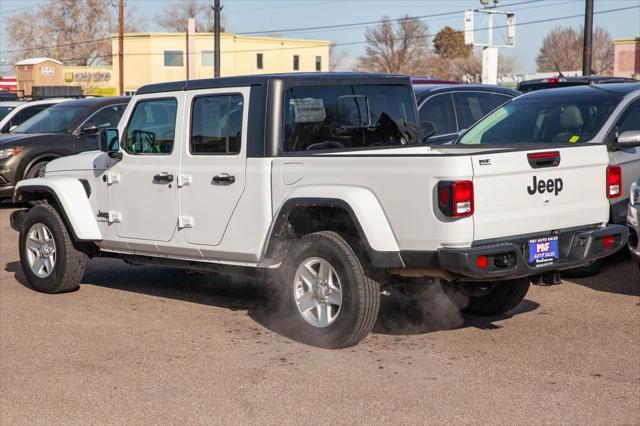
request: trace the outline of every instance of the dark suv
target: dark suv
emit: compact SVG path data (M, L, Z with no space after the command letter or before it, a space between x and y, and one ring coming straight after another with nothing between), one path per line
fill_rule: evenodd
M53 159L99 148L97 136L100 129L105 128L116 127L129 101L129 97L110 97L106 98L91 98L67 101L44 110L20 125L11 133L0 136L0 199L12 197L14 186L19 180L36 177L42 174L47 163Z
M490 85L454 84L414 84L414 88L423 135L429 144L442 144L450 142L457 138L459 132L470 127L490 112L521 93L506 87Z

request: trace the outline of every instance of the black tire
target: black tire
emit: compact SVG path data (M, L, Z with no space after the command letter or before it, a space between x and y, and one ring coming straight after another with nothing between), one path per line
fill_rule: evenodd
M573 278L584 278L594 276L600 273L603 267L604 261L603 259L597 259L589 264L582 267L565 271L563 274L568 277Z
M45 174L44 173L45 168L48 163L48 161L43 161L33 165L27 172L25 175L25 179L29 179L34 178L41 177Z
M484 283L471 283L462 285L463 291L469 298L469 302L463 312L481 316L490 316L502 314L516 307L523 300L527 293L530 286L530 281L528 278L518 279L489 283L489 290L483 294L476 295L470 291L465 291L465 287L470 289L478 285L484 285Z
M284 332L295 339L308 344L332 349L349 347L357 344L370 332L376 322L380 304L380 284L370 276L371 268L363 268L363 261L356 254L352 248L337 232L321 231L304 236L290 246L287 256L278 274L278 282L274 283L279 295L280 304L279 311ZM317 258L327 261L334 270L341 286L342 302L333 322L323 327L314 326L306 320L296 302L296 274L298 267L311 258Z
M56 210L51 205L44 204L31 208L25 215L19 238L19 249L22 268L28 282L35 290L46 293L61 293L77 290L84 274L87 258L86 254L75 249L71 238L64 223ZM56 258L52 270L48 276L40 277L33 271L29 263L29 255L27 246L28 234L34 224L43 224L50 232L55 244Z

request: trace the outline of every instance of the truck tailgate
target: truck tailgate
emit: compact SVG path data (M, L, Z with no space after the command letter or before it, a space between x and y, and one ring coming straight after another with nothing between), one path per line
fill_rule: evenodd
M604 145L586 145L573 147L481 153L472 156L475 205L474 222L474 241L510 236L540 233L553 230L608 222L609 205L606 195L606 171L609 156Z

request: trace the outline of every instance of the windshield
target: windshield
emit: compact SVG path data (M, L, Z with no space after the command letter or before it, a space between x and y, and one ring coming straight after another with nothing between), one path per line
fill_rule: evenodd
M17 127L13 133L63 133L67 131L73 122L74 122L87 111L87 107L81 106L70 106L58 105L47 109L35 115Z
M343 86L295 87L286 91L284 102L284 151L297 151L354 148L415 144L419 143L419 135L414 97L410 86L402 86L347 85Z
M583 143L592 139L600 129L612 111L620 103L620 98L609 93L573 96L565 93L561 96L525 97L509 102L483 119L462 136L458 143L465 144L492 144Z
M0 120L1 120L11 111L16 107L10 106L0 106Z

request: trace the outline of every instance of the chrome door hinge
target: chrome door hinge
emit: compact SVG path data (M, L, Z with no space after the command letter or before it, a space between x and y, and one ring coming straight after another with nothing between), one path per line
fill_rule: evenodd
M179 216L178 221L178 227L179 229L188 228L193 228L194 224L194 218L190 216Z
M192 183L192 176L190 175L178 175L178 178L177 183L178 187L182 187L187 185L191 185Z
M121 212L117 211L109 211L108 214L108 223L121 223L122 221L122 216Z
M115 172L109 171L106 174L106 181L108 185L109 185L120 182L120 174Z

